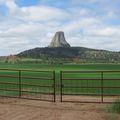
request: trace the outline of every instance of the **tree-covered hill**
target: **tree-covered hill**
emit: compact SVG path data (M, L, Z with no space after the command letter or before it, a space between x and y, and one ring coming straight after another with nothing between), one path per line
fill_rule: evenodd
M94 63L92 62L107 63L120 63L120 52L115 52L104 50L99 50L87 48L81 47L71 47L67 48L63 47L59 47L53 48L46 47L44 48L36 48L28 50L25 51L18 54L17 56L21 58L29 58L40 59L44 61L57 61L55 60L61 61L59 60L64 61L68 61L81 62L79 63L83 62L87 62Z

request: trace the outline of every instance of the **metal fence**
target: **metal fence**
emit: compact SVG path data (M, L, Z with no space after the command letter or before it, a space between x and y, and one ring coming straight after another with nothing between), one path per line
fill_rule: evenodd
M6 69L0 69L0 97L5 97L20 98L25 99L38 100L47 101L51 101L55 102L56 98L55 97L55 71L46 71L28 70L24 70Z
M60 72L61 90L61 102L73 102L90 103L110 103L114 101L116 99L120 97L120 71L61 71Z
M120 97L120 71L60 71L60 87L59 85L55 83L59 81L55 79L55 71L47 71L27 70L6 69L0 69L0 97L7 97L18 98L34 100L49 101L55 102L56 100L56 94L61 97L60 98L61 102L71 102L92 103L110 103L112 102L119 97ZM56 86L58 87L56 90Z

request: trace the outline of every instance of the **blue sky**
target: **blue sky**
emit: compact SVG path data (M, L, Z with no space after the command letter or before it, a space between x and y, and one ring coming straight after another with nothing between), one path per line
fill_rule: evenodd
M21 7L26 6L30 6L37 5L39 2L39 0L17 0L15 1L18 6Z
M57 31L64 31L66 39L72 46L79 46L92 48L99 49L104 49L114 51L120 51L120 46L119 48L120 40L120 4L120 0L0 0L0 43L1 47L0 48L0 55L4 55L15 54L25 50L37 47L44 47L48 46L52 38Z

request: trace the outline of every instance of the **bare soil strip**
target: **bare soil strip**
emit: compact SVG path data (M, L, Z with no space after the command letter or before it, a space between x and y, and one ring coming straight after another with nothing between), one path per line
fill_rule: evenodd
M0 120L106 120L105 117L105 110L106 104L94 104L86 103L88 104L78 103L62 103L58 101L56 103L39 101L31 100L16 99L10 98L0 98Z

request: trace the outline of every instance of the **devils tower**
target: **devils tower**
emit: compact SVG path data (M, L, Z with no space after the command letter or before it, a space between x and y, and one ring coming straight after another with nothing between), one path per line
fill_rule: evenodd
M66 42L68 41L65 40L64 32L60 31L58 33L57 31L53 38L49 46L50 47L70 47L70 44Z

